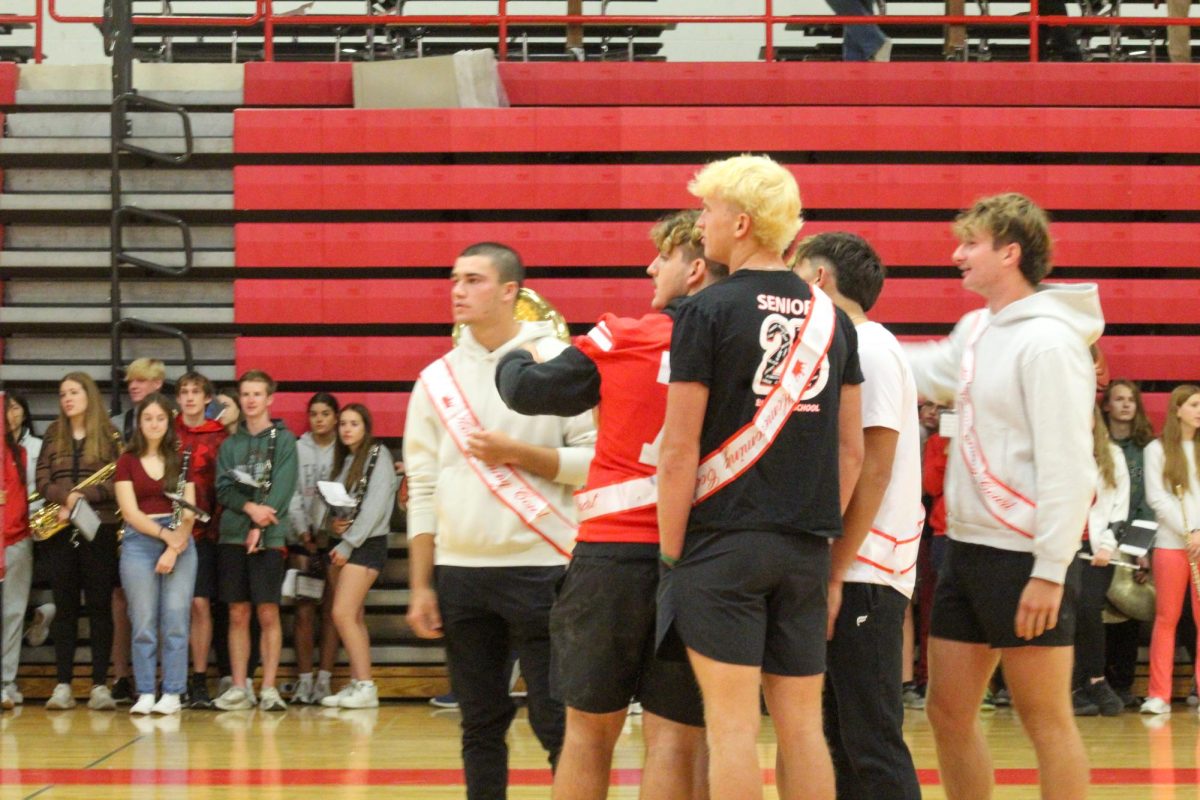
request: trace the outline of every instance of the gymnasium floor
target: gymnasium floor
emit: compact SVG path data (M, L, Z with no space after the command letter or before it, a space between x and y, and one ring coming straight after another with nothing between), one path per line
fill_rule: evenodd
M0 715L0 800L24 798L253 798L265 800L328 800L350 798L420 800L463 796L458 758L457 713L414 703L389 704L377 710L345 711L300 707L283 714L187 712L172 718L131 718L126 712L92 712L81 706L74 711L49 713L37 705ZM1094 787L1090 796L1099 800L1178 800L1200 797L1198 719L1195 711L1178 704L1172 718L1155 720L1128 713L1113 719L1080 719L1091 762ZM1019 735L1019 724L1009 709L1001 709L983 718L998 773L997 800L1037 798L1037 774L1031 751ZM511 799L549 798L549 773L522 711L511 736ZM927 800L940 800L930 728L922 712L908 711L905 731L916 760ZM636 798L641 744L640 720L629 720L618 749L612 798ZM764 720L759 754L765 769L774 763L774 737L769 720ZM776 797L767 768L768 798Z

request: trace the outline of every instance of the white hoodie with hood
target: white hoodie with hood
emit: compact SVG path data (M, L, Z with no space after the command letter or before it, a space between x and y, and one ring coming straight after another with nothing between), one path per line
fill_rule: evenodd
M436 564L469 567L562 566L566 558L527 526L483 484L442 424L422 380L416 381L408 406L404 436L404 459L409 488L408 536L434 533L436 540ZM554 357L567 346L554 337L551 324L544 322L523 322L517 335L493 351L484 349L465 328L458 344L446 357L460 389L484 429L497 430L527 444L557 449L560 467L553 481L524 472L530 483L569 519L575 519L574 491L585 483L596 436L591 412L568 418L548 416L524 416L506 408L495 387L495 365L506 353L535 341L542 360ZM571 552L573 536L555 543L562 551Z
M960 385L962 358L967 339L981 316L990 322L975 346L976 368L970 396L975 409L976 428L990 471L1001 481L1036 504L1036 526L1031 540L999 523L984 505L960 448L961 430L952 443L945 490L948 535L957 541L1035 554L1031 576L1061 584L1080 544L1097 482L1091 429L1096 382L1089 346L1100 337L1104 324L1095 284L1042 284L1034 294L1006 306L993 316L986 308L965 315L945 341L905 346L921 396L943 403L955 401Z

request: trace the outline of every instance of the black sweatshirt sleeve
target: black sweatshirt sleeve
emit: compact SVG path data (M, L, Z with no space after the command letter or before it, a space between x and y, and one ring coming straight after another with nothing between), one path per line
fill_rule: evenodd
M525 415L552 415L566 417L578 415L596 406L600 399L600 375L595 363L577 347L568 347L553 359L539 364L527 350L519 348L503 356L496 369L496 385L501 398L510 409Z

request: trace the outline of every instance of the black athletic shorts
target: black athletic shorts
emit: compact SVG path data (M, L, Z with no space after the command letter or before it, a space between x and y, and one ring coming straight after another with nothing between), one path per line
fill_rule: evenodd
M993 648L1032 646L1070 646L1074 644L1081 568L1088 565L1075 559L1067 573L1057 625L1030 641L1016 636L1015 621L1020 597L1031 575L1034 559L1033 553L1011 551L949 539L945 558L939 571L933 604L930 632L932 636L955 641L988 645Z
M381 573L386 565L388 554L388 535L369 537L362 545L352 550L348 563L368 568Z
M703 705L696 679L686 661L664 661L655 655L656 596L659 579L658 544L580 542L576 546L549 616L553 653L555 699L580 711L601 714L624 710L634 698L649 712L677 723L703 727Z
M665 574L660 585L658 619L658 644L662 655L669 648L673 628L688 648L722 663L761 667L766 673L784 676L812 676L825 672L828 579L830 568L830 540L805 533L748 532L688 533L680 562Z
M194 539L193 544L197 550L197 568L194 592L194 597L207 599L211 601L217 600L219 595L218 582L218 552L219 546L215 541L208 539Z
M281 549L270 549L248 554L244 545L236 544L218 544L219 592L220 600L226 603L250 602L256 605L281 603L281 592L285 571L285 552Z

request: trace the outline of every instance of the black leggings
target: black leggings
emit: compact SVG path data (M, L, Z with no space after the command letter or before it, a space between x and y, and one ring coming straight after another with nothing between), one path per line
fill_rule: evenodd
M89 641L92 657L92 680L95 685L105 685L110 662L113 637L112 594L117 582L118 551L115 526L103 525L92 542L88 542L68 527L41 545L38 557L46 559L53 597L57 610L51 629L55 649L57 682L70 684L73 677L80 611L80 595L82 590L89 619L90 636Z
M1115 568L1111 566L1100 568L1085 564L1082 571L1076 627L1074 680L1077 685L1083 685L1090 679L1105 676L1106 644L1106 633L1102 615L1106 602L1106 595ZM1085 542L1080 552L1092 556L1090 542Z

